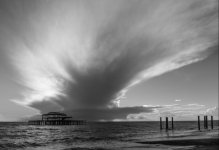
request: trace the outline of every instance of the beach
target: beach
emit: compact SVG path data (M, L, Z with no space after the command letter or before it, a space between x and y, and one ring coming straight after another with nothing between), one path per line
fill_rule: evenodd
M40 150L44 149L48 150L52 150L56 149L61 150L97 150L95 149L104 150L141 150L145 149L150 150L198 150L198 149L205 150L214 150L218 149L218 142L219 138L218 133L218 122L214 121L214 130L208 130L201 128L201 132L197 130L197 122L193 121L189 121L175 122L175 130L164 130L160 131L159 126L159 122L154 121L152 122L89 122L85 125L56 126L40 125L28 125L24 123L0 123L0 149L5 150L9 149L12 150Z
M157 144L164 145L185 146L186 146L189 148L187 149L192 149L211 150L215 150L219 148L219 133L218 129L216 129L214 130L195 131L194 131L189 134L191 135L183 136L172 136L166 137L150 140L138 142L137 143L145 144L149 144L153 145ZM190 147L188 146L192 146Z

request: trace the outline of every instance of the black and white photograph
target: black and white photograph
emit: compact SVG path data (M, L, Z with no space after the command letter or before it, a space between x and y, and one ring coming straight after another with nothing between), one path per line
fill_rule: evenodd
M219 0L213 0L0 0L0 150L219 150L219 144L218 80L218 48Z

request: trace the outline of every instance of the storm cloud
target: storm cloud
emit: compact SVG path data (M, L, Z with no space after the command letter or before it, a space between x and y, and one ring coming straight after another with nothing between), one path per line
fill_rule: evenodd
M154 108L148 108L140 106L123 108L119 107L119 102L124 98L125 94L131 87L156 76L202 60L208 57L213 51L212 47L216 46L218 41L218 5L216 0L192 0L188 1L174 0L140 0L136 1L122 0L114 1L96 0L92 1L78 0L49 1L29 0L6 1L0 0L0 18L1 22L0 27L0 44L4 46L4 51L11 60L15 70L21 76L15 80L24 87L22 98L12 100L20 104L38 109L42 112L55 111L61 111L69 113L76 117L89 118L96 120L101 119L123 119L129 114L137 114L141 112L153 112Z

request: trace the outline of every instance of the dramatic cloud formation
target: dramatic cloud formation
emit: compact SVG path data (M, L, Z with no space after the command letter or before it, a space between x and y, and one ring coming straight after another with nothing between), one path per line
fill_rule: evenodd
M13 100L18 103L38 109L42 112L55 111L62 111L71 113L84 118L104 119L101 115L106 117L106 119L114 119L117 113L118 118L123 118L130 113L153 112L155 109L144 107L120 108L119 103L129 88L143 81L173 70L205 59L212 51L211 47L217 44L218 23L217 14L218 9L216 0L199 0L181 1L169 0L131 1L127 0L109 1L102 0L86 1L81 0L79 1L70 0L58 1L31 1L18 0L16 1L1 1L0 10L3 10L0 16L1 23L0 38L5 40L0 41L8 55L12 60L13 64L21 77L16 80L25 87L22 98Z

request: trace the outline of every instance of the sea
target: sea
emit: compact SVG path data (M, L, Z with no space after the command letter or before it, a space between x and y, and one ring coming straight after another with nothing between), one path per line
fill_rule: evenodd
M120 150L126 149L130 150L147 149L155 150L164 149L172 150L192 149L192 146L176 146L172 145L152 144L140 144L139 141L160 140L167 139L171 137L183 137L190 136L198 131L197 126L197 122L193 121L184 121L178 122L177 120L174 124L174 130L171 130L166 131L165 129L161 131L159 122L89 122L85 125L54 126L27 125L27 123L9 122L0 122L0 150L52 150L56 149L61 150L108 150L113 149ZM214 121L214 128L218 128L218 121ZM203 122L201 122L201 130L203 130ZM171 129L171 122L169 125L170 129Z

